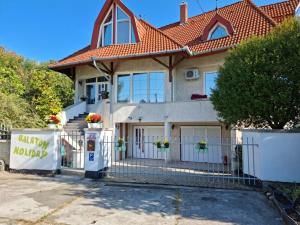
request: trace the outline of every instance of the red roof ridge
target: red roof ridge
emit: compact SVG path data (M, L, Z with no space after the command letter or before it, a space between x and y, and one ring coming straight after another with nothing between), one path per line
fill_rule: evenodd
M247 2L255 9L264 17L274 26L278 25L277 24L277 22L271 17L262 9L259 7L254 3L253 2L252 0L244 0L242 1Z
M285 0L281 2L276 2L269 4L267 4L259 6L260 8L263 7L267 7L279 4L290 2L290 0Z
M207 14L217 12L216 9L212 9L214 10L210 10L206 12L193 16L188 18L188 22L187 22L188 24L190 19L191 20L204 15ZM180 21L176 21L178 22L171 23L163 26L158 29L161 29L163 30L169 28L169 26L179 25L180 23ZM242 1L237 1L239 2L235 2L228 5L226 5L222 7L218 8L218 10L233 6L233 5L242 3Z
M178 45L182 48L186 47L185 46L176 41L171 37L165 33L161 30L155 27L149 23L142 19L139 20L141 21L147 25L151 28L160 33L172 41L174 41L172 42Z

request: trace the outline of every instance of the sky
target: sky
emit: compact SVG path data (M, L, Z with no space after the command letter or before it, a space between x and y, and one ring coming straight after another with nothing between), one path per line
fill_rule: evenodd
M8 50L13 51L27 58L41 62L52 60L59 60L80 49L86 46L90 43L94 22L103 5L106 0L0 0L0 45ZM132 10L135 15L141 17L155 26L159 27L179 20L179 6L182 0L122 0L127 7ZM189 9L189 16L194 16L216 8L216 0L187 0ZM253 0L258 5L264 5L282 1L284 0ZM237 2L237 0L218 0L219 7Z

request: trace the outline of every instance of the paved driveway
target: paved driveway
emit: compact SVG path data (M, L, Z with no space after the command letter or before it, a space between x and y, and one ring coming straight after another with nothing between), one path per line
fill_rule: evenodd
M279 215L262 194L255 192L192 188L171 188L120 186L105 184L75 177L60 176L49 178L27 175L0 173L0 224L9 224L38 225L49 224L53 225L74 224L83 225L87 224L130 225L136 224L140 225L159 224L174 225L185 224L198 225L229 224L278 225L283 223Z

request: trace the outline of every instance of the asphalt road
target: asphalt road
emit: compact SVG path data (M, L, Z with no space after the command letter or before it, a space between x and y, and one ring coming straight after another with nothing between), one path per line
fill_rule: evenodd
M110 184L69 176L57 176L53 178L16 174L12 174L0 172L0 224L41 225L58 225L73 224L83 225L87 224L128 225L136 224L141 225L160 224L169 225L214 225L218 224L253 225L283 225L281 217L262 193L251 191L223 190L219 189L187 188L172 187L168 188L156 186L122 186Z

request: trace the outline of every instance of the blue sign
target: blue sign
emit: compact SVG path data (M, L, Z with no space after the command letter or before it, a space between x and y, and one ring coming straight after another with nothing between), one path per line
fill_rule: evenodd
M94 161L94 153L89 153L89 161Z

